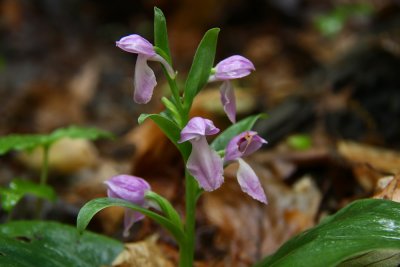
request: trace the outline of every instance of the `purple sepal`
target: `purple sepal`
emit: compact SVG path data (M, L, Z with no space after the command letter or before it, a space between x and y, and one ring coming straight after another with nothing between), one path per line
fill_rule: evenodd
M131 34L133 35L126 36L120 39L120 40L116 42L116 46L125 51L132 53L140 54L144 55L148 57L151 57L156 55L156 53L152 44L147 40L139 35L135 34Z
M193 117L187 124L183 129L181 132L181 137L178 143L181 143L187 141L198 139L201 137L209 135L213 135L219 132L219 129L215 127L215 126L211 120L202 118L200 117Z
M215 68L215 79L221 81L230 80L244 77L250 74L255 68L252 62L248 59L242 56L238 55L234 55L223 60L218 63Z

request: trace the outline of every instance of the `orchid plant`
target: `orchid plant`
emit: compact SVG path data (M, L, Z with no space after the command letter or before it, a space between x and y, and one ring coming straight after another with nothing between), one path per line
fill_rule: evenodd
M206 32L198 47L183 90L179 88L176 81L178 73L174 70L168 43L166 20L161 10L155 7L155 45L137 34L128 35L116 42L117 47L127 52L137 54L134 81L134 101L139 104L144 104L150 101L157 83L155 74L146 62L153 61L161 63L172 94L161 99L166 109L159 114L142 114L139 118L139 124L148 119L153 120L181 153L185 166L185 213L184 220L166 199L151 190L151 186L143 178L124 174L115 176L105 182L108 189L108 198L95 199L87 203L80 211L77 221L78 229L84 230L93 216L102 209L111 206L121 206L126 208L123 234L127 236L132 225L137 221L147 216L166 228L175 238L180 250L179 266L193 266L195 229L195 217L196 203L203 192L216 190L221 187L224 181L224 167L234 162L238 163L237 179L242 191L262 203L267 204L267 199L263 188L256 174L244 158L260 149L267 141L250 129L261 115L251 116L236 123L236 100L231 80L243 78L256 69L250 60L240 55L231 56L221 61L213 67L219 29L215 28ZM193 100L206 84L222 81L220 89L222 105L228 118L233 124L221 133L210 119L199 117L188 118ZM207 140L207 136L219 134L210 145Z

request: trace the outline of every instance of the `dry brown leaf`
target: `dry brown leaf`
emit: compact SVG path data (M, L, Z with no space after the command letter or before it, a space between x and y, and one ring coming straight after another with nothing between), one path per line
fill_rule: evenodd
M353 163L364 163L372 166L378 170L391 173L396 173L400 171L400 153L387 149L372 146L353 142L346 141L342 141L338 143L338 150L341 155L348 160Z
M174 267L173 263L165 257L165 255L161 249L157 244L157 236L153 235L146 239L146 240L134 243L129 243L125 244L123 252L116 258L112 264L112 267Z
M291 188L287 186L281 181L275 179L267 169L250 162L258 175L266 192L269 204L264 205L252 199L240 190L236 180L236 168L232 165L226 169L225 176L226 181L220 189L215 192L205 194L203 198L203 211L210 224L216 225L219 229L215 242L218 249L228 252L223 261L223 266L249 266L262 257L273 252L285 241L297 233L314 225L315 218L321 199L321 194L309 177L304 177Z
M69 83L68 90L74 98L77 103L82 106L87 104L93 97L96 92L97 86L99 81L100 71L101 71L100 66L100 59L92 59L85 63L82 68L80 72L73 77L71 79Z
M136 149L134 157L132 161L132 174L143 177L150 182L153 190L159 193L168 199L173 199L177 194L177 183L183 179L183 164L178 151L166 136L161 131L155 123L149 119L134 129L125 137L125 141L134 145Z
M49 169L58 171L64 173L73 173L83 168L92 167L98 162L98 151L91 141L80 139L62 138L52 146L49 152ZM40 147L31 152L21 152L19 155L19 160L28 166L36 169L40 169L42 164L43 151Z
M400 172L400 153L387 149L372 146L348 141L342 141L337 144L338 153L349 162L358 181L367 191L373 191L378 180L385 174L394 174Z
M219 89L215 88L211 88L208 90L203 90L195 97L193 105L193 109L195 112L209 114L208 118L210 115L217 116L215 115L225 116L224 110L220 100L220 93ZM236 111L237 115L248 114L254 110L256 106L254 95L250 89L251 88L241 88L235 84L235 94L237 99L241 99L237 103Z
M377 187L379 191L373 196L373 198L384 199L388 199L393 201L400 202L400 174L395 175L397 176L392 176L384 177L379 180L378 181L378 185Z

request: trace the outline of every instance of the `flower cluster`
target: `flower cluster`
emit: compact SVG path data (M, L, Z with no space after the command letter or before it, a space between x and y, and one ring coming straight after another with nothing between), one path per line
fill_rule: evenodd
M192 151L190 155L186 166L189 171L205 191L212 191L218 189L224 181L223 172L224 166L236 161L240 164L237 173L237 179L242 191L261 202L267 204L266 196L257 176L251 167L242 158L251 154L258 150L261 146L267 142L254 131L247 131L240 134L231 139L225 150L225 157L222 159L217 152L208 145L206 138L207 135L213 135L218 133L219 129L215 127L212 121L199 117L194 117L188 123L181 133L180 143L189 141L192 145ZM143 178L127 175L119 175L113 177L104 183L108 186L108 197L124 199L136 205L144 207L149 207L150 203L145 199L146 193L151 190L150 186ZM141 213L126 209L125 213L124 230L124 236L127 236L129 230L134 223L144 217Z
M147 65L147 61L158 61L164 66L168 74L172 78L174 78L175 73L172 67L165 59L156 53L152 44L141 36L134 34L122 38L116 42L116 45L123 50L132 53L138 54L135 70L134 83L134 101L140 104L144 104L149 102L152 96L154 88L157 84L154 73L151 68ZM211 71L209 79L209 82L214 82L221 81L223 82L220 88L221 100L225 111L230 121L234 123L236 120L236 103L234 91L230 81L236 79L244 77L250 74L255 68L251 61L239 55L234 55L219 62Z
M207 191L212 191L218 189L224 181L223 174L223 166L235 161L239 162L239 168L237 174L237 178L241 189L255 199L266 204L267 202L266 196L257 176L252 169L242 158L251 154L258 150L262 145L267 142L253 131L247 131L240 134L231 139L225 150L225 156L223 160L207 143L206 136L218 133L219 129L215 127L212 121L199 117L194 117L188 123L181 133L181 138L179 142L189 141L192 145L192 150L187 163L187 167L189 171L198 182L201 188Z
M193 117L180 132L180 138L177 143L191 142L192 148L186 167L188 171L196 180L201 188L209 192L217 189L224 183L224 167L234 162L238 163L237 179L242 191L259 201L266 204L267 200L263 189L257 176L251 167L242 159L258 150L266 141L253 131L246 131L232 138L228 143L224 151L216 151L207 143L207 136L216 134L220 131L211 120L199 117ZM134 101L139 104L148 103L151 99L155 87L157 83L153 70L147 65L147 61L157 61L163 65L170 79L175 79L175 72L166 59L156 53L155 49L151 43L139 35L134 34L122 38L115 44L121 49L128 52L138 54L136 63L134 79ZM231 80L248 76L255 68L251 61L236 54L221 61L210 71L208 82L222 82L220 89L222 103L226 114L230 121L236 123L236 102ZM143 178L127 175L117 175L105 182L108 188L108 198L120 198L147 209L152 204L146 198L146 194L151 191L150 185ZM124 226L124 235L127 235L130 228L134 223L144 217L141 213L126 208Z

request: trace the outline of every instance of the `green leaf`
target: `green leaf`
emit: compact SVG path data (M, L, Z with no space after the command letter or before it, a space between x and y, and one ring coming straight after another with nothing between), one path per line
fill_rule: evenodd
M0 188L1 201L1 205L4 211L5 210L6 212L10 212L17 204L23 196L24 195L17 192L16 192L9 188Z
M168 42L168 36L167 31L166 20L164 15L160 8L154 7L154 32L155 46L159 48L163 51L163 55L162 56L167 60L170 65L172 65L171 56L170 50Z
M309 135L305 134L295 134L297 135L292 135L288 137L287 141L288 145L294 149L299 150L306 150L310 148L312 144L312 141Z
M184 105L186 110L189 111L192 104L194 98L205 85L207 83L214 61L218 36L220 29L216 28L212 28L206 32L198 47L190 70L186 81L184 95Z
M174 224L183 230L183 227L182 222L178 213L173 207L169 201L163 197L152 191L150 191L146 193L146 198L147 198L156 202L159 206L163 212L171 221Z
M327 218L321 223L313 228L306 231L291 239L287 242L276 252L259 263L255 265L256 267L267 266L294 266L298 267L337 266L342 262L342 266L397 266L395 265L372 265L376 259L386 260L390 260L388 255L393 255L398 258L400 251L400 204L389 200L373 199L357 200L335 214ZM359 259L362 264L350 265L349 262L356 263Z
M378 267L387 266L398 266L400 259L400 249L381 249L377 250L358 255L342 262L337 267L358 266Z
M225 130L211 143L211 147L212 147L217 151L224 150L231 139L237 135L245 131L251 130L254 125L259 118L267 116L263 114L259 114L257 115L250 116L232 125Z
M9 188L0 188L0 193L2 197L2 206L5 211L11 211L14 207L19 201L20 199L26 195L31 195L35 196L39 198L46 199L50 201L55 201L56 197L56 194L52 187L47 185L43 185L37 184L27 180L15 179L9 184Z
M163 132L169 139L179 150L184 157L185 159L189 156L191 149L191 145L187 142L183 143L179 143L177 142L180 138L180 133L181 131L179 127L173 121L162 114L141 114L138 119L138 123L141 124L145 120L148 118L150 119L159 126L159 127Z
M61 128L56 130L50 134L46 135L42 134L27 134L23 135L19 134L13 134L5 136L0 137L0 155L4 154L12 150L31 150L37 147L44 146L48 146L60 139L65 137L74 138L81 138L85 139L94 140L101 138L113 138L113 135L111 133L92 127L83 127L71 126L66 128Z
M52 187L51 187L47 185L41 185L27 180L19 179L15 179L10 183L9 188L16 192L18 192L24 194L31 194L37 197L38 197L49 200L50 201L55 201L57 197L55 192Z
M86 267L109 266L116 257L123 249L123 244L117 241L94 233L84 232L81 236L76 229L76 228L58 223L52 222L26 221L6 223L0 226L0 266L5 267L69 267L73 266Z
M61 128L56 130L50 134L50 138L53 142L65 137L72 138L76 139L75 138L92 140L96 140L102 138L110 139L114 138L113 134L109 133L111 132L104 131L94 127L86 127L70 126L65 128Z
M369 4L365 3L361 3L359 4L345 4L336 6L335 8L326 14L321 15L317 16L314 20L314 24L317 29L324 35L330 37L328 36L333 36L338 34L343 28L348 20L352 17L358 16L365 17L371 16L374 11L373 6Z
M135 205L127 201L122 199L112 198L99 198L90 201L83 206L80 211L77 218L77 230L82 231L86 228L93 216L101 210L108 207L115 206L129 208L136 211L141 213L146 216L150 218L168 230L176 239L180 243L183 239L183 233L179 226L175 225L168 219L156 213L137 205Z
M13 134L9 135L0 137L0 155L6 154L7 153L12 150L18 150L16 151L25 150L31 150L39 146L41 146L45 145L48 141L48 136L39 134L28 134L24 135L16 134Z

